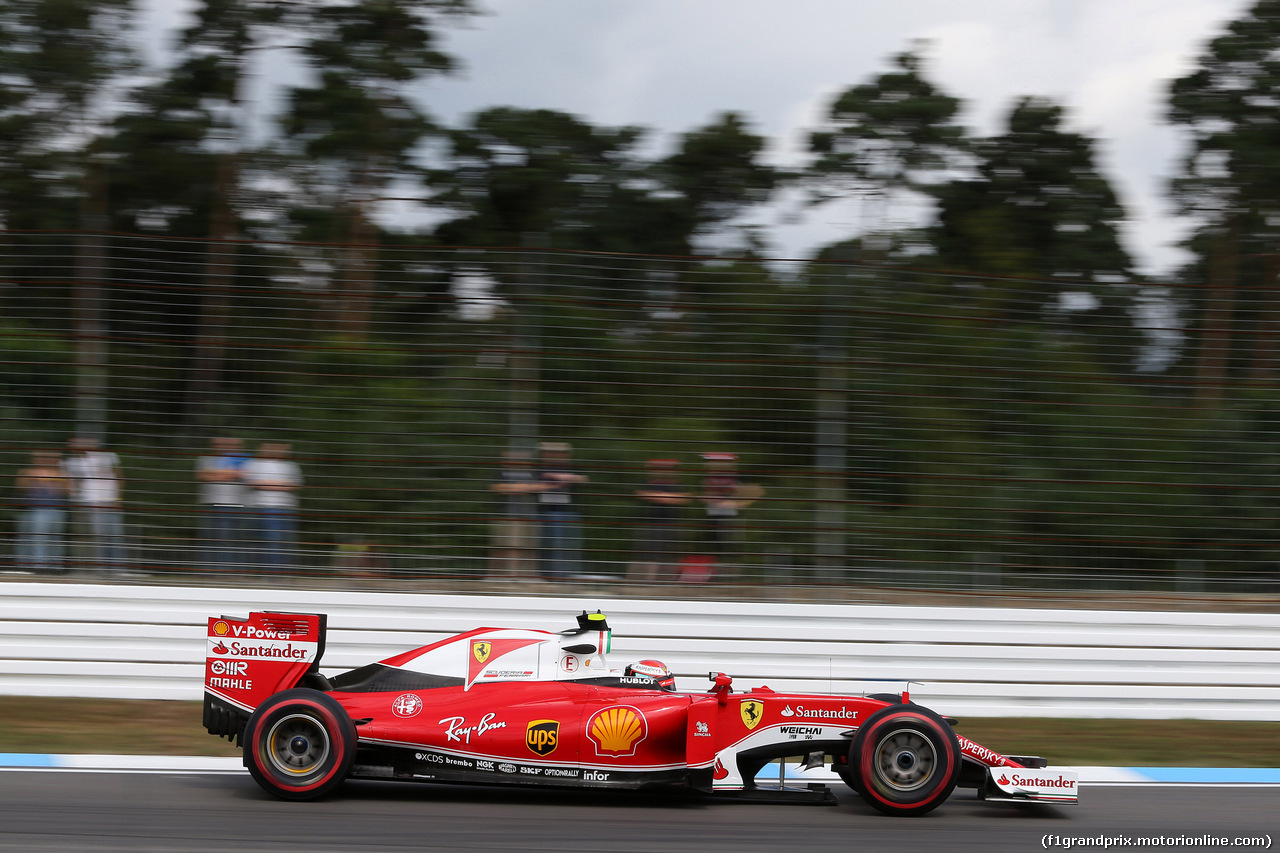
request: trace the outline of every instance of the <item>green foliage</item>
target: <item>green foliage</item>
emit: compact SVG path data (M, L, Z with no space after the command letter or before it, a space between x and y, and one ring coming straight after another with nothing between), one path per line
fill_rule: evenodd
M901 190L922 190L934 184L948 169L963 162L966 145L964 129L957 122L961 101L942 92L924 77L920 47L893 57L894 70L881 74L871 82L854 86L841 93L828 107L824 125L809 134L809 148L816 157L809 169L809 183L817 200L822 201L863 193L887 197Z
M133 0L8 0L0 6L0 223L9 228L69 228L78 225L79 201L90 155L97 150L109 84L128 75L132 69L124 24L134 9Z

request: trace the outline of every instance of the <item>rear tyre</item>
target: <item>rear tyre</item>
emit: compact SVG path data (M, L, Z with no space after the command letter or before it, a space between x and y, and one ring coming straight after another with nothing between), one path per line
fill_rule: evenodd
M935 808L948 798L958 782L961 766L961 753L957 737L948 724L938 715L924 707L908 704L884 708L872 715L859 729L850 747L849 766L855 770L857 785L850 785L873 807L886 814L905 816L921 815Z
M355 755L356 741L355 727L346 711L331 697L316 690L301 688L281 692L271 697L254 711L246 725L243 744L245 763L254 779L267 791L280 798L290 800L308 800L320 797L336 788L347 775Z

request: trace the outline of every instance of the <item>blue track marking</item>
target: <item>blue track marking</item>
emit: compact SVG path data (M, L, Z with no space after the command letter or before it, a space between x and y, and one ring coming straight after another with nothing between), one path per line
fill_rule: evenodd
M44 754L6 753L0 753L0 767L54 767L58 766L55 760L57 756Z
M1182 783L1255 784L1280 784L1280 769L1272 768L1187 768L1165 767L1137 767L1132 770L1157 782Z

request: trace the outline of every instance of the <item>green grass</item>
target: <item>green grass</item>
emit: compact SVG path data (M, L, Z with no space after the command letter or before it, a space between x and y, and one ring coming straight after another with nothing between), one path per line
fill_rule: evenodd
M1000 753L1042 755L1057 765L1280 767L1280 723L1220 722L1181 720L1156 721L1006 718L962 718L957 731ZM201 706L199 702L105 700L0 696L0 752L207 755L238 755L238 751L225 740L206 734L201 724Z

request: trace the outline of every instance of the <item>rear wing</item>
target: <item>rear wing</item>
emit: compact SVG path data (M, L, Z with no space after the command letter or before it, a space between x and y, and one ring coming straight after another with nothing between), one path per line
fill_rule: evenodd
M325 614L254 612L244 619L223 616L209 618L208 623L204 688L204 725L209 732L238 742L246 721L254 709L273 694L308 681L308 686L324 686L325 681L317 670L324 651L327 622Z

